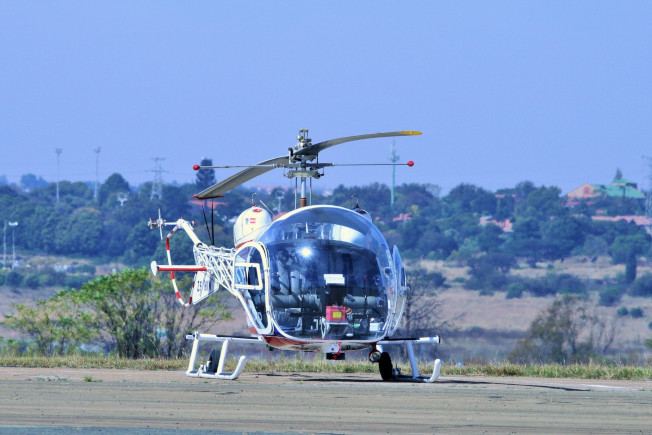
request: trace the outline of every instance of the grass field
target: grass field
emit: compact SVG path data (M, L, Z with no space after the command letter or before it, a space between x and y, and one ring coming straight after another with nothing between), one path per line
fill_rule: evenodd
M449 364L442 364L442 376L518 376L552 378L635 380L652 380L652 366L634 366L597 364L577 365L519 365L507 363L493 363L460 366ZM55 367L154 370L185 370L188 363L186 359L126 359L113 356L85 355L55 356L51 357L2 355L0 359L0 366L21 367L36 367L51 368ZM337 362L321 360L311 361L298 358L282 359L273 360L249 360L244 371L255 372L317 372L340 373L375 373L378 369L376 365L362 360L341 361ZM422 374L430 374L432 365L420 364L419 369ZM406 373L410 373L409 364L399 363L399 367ZM235 366L235 358L226 365Z

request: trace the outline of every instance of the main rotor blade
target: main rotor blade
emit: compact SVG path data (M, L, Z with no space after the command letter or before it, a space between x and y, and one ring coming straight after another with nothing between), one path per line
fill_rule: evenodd
M295 157L296 156L306 155L315 156L320 152L330 147L344 143L354 141L373 138L417 135L421 135L422 133L418 131L398 131L394 132L378 133L352 136L329 140L308 146L305 148L294 152Z
M288 161L288 156L281 156L261 162L256 165L243 170L224 180L210 187L195 195L195 198L202 200L205 199L216 198L242 184L275 168L273 165L287 163Z

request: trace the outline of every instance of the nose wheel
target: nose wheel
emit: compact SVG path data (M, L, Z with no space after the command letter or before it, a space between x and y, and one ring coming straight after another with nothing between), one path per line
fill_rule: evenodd
M379 366L379 370L381 377L384 381L388 381L394 378L393 371L393 367L390 355L386 352L382 352L378 361Z

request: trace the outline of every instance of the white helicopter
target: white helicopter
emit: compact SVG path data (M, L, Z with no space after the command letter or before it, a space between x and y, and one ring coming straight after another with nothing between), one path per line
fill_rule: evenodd
M186 376L217 379L238 379L244 368L246 356L241 356L234 371L229 374L223 369L230 342L262 343L276 349L323 352L328 360L344 359L346 351L370 348L369 361L379 364L381 379L433 382L439 377L442 362L436 358L431 377L420 376L412 343L438 344L439 337L392 337L399 326L409 291L404 267L397 247L392 252L367 212L358 207L351 209L328 205L308 205L307 179L320 178L325 168L336 164L319 162L318 155L322 151L337 144L371 138L420 135L418 131L403 131L352 136L312 144L306 128L297 136L298 142L285 156L273 158L251 166L194 166L195 170L219 168L245 168L239 172L195 195L200 200L216 198L247 181L276 168L285 169L285 176L300 181L299 207L273 220L269 212L255 204L240 215L234 226L234 248L216 247L203 243L192 229L196 223L181 219L168 223L160 217L147 223L151 229L158 228L161 233L164 226L173 226L166 239L168 265L151 264L153 274L169 272L179 302L184 306L194 305L223 288L239 299L245 311L251 337L220 336L195 332L185 338L194 340ZM170 253L170 237L181 228L193 242L195 265L173 265ZM382 348L391 344L406 344L412 375L403 375L392 363L390 356ZM195 280L187 302L183 300L175 279L175 272L195 272ZM195 369L199 344L203 341L222 342L221 351L212 350L207 363ZM413 166L410 161L402 165Z

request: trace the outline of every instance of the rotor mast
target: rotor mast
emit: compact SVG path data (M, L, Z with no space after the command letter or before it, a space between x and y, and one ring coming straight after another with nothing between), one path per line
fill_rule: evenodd
M307 149L312 146L312 142L308 135L308 128L302 128L297 136L298 143L295 145L294 149L289 148L289 164L293 166L298 166L296 169L288 171L285 175L289 178L300 178L300 195L299 207L302 208L307 206L307 177L319 178L321 175L317 169L308 168L308 162L318 157L318 155L305 154ZM303 152L296 157L294 153L299 151Z

